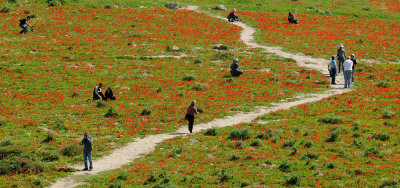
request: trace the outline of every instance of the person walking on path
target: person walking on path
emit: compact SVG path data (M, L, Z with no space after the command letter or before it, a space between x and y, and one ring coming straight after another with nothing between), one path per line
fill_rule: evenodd
M234 59L233 62L230 67L230 71L232 76L234 77L238 77L243 74L243 71L239 68L238 61L239 61L238 59Z
M191 133L192 133L194 121L195 117L194 116L195 114L199 114L198 113L196 106L196 101L192 101L188 108L187 109L187 113L185 117L185 119L187 119L189 123L188 126L190 134Z
M351 59L353 63L352 71L352 75L351 82L354 82L354 73L356 69L357 61L354 57L356 56L353 54L351 54Z
M83 145L83 154L85 169L84 167L83 171L87 171L87 170L91 171L93 169L92 162L92 155L93 141L93 137L90 136L88 132L85 132L84 137L81 142ZM90 163L89 169L88 167L87 160L89 160L89 165Z
M351 86L351 80L352 72L353 62L350 57L347 57L347 58L346 62L345 60L343 64L344 72L344 78L345 82L344 84L344 88L350 88Z
M238 20L238 16L236 14L236 10L234 7L231 12L229 14L227 18L229 22L233 22Z
M342 44L340 44L339 49L337 51L338 68L338 73L340 73L341 69L341 67L343 64L345 60L346 55Z
M20 22L19 26L23 29L20 31L20 34L24 34L23 33L27 34L30 26L32 29L33 25L32 27L28 22L30 20L30 16L26 16L28 17L19 20Z
M328 68L330 75L330 76L332 79L331 83L332 85L336 85L335 79L337 72L337 68L335 67L337 67L336 63L335 58L333 55L330 63L328 66Z
M101 90L101 89L103 85L101 82L99 85L94 88L93 95L93 100L98 100L103 99L101 100L106 100L106 99Z

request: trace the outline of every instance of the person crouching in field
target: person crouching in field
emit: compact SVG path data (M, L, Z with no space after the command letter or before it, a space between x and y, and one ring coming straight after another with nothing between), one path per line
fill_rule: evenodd
M238 20L238 16L236 14L236 10L234 7L231 12L229 14L227 18L229 22L239 21Z
M233 62L230 67L230 72L233 77L238 77L243 74L243 71L239 68L238 61L239 61L238 59L234 59Z
M189 132L192 133L194 121L195 117L194 116L195 114L199 114L198 113L196 106L196 101L192 101L190 105L188 106L187 111L185 118L187 121L188 119L189 125L188 123Z
M292 12L289 12L288 19L289 23L291 23L298 24L297 20Z
M332 56L330 64L329 63L328 68L330 75L330 76L332 79L331 83L332 85L336 85L335 79L337 72L337 68L335 67L337 67L336 63L335 58L336 57Z
M94 88L93 95L93 100L98 100L103 99L101 100L106 100L106 99L101 90L101 89L103 85L101 82L99 85Z
M19 25L22 29L20 32L20 34L24 34L23 33L27 34L30 26L32 29L33 25L32 27L28 22L30 20L30 16L26 16L28 17L19 20L20 24Z
M113 91L110 87L105 91L105 97L108 101L108 99L112 100L116 100L116 96L115 98Z

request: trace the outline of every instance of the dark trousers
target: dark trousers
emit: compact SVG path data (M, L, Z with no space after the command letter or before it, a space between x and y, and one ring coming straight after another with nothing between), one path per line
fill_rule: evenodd
M338 60L338 69L339 67L338 73L340 73L341 69L341 65L343 70L344 69L343 64L345 60L340 58Z
M100 100L99 96L95 93L93 91L93 100ZM100 95L102 100L106 100L106 99L102 92L97 93Z
M243 74L243 72L242 71L234 70L235 71L231 71L231 75L234 77L237 77Z
M335 84L336 70L336 68L331 68L329 72L330 72L330 76L332 79L332 80L331 84Z
M289 23L299 24L298 23L296 19L292 19L288 18Z
M229 22L233 22L238 20L238 16L229 16L228 19Z
M192 133L194 121L195 117L194 119L194 115L187 115L186 117L189 122L188 126L190 134L191 133Z

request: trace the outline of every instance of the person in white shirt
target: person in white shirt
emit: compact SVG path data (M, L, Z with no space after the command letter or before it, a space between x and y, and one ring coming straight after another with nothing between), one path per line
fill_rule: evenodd
M105 100L105 97L102 92L101 89L103 85L101 82L99 85L94 88L93 95L93 100Z
M353 62L350 57L347 57L347 58L346 62L345 60L343 64L344 72L344 78L345 82L344 84L344 88L350 88L351 86L351 82L352 72Z

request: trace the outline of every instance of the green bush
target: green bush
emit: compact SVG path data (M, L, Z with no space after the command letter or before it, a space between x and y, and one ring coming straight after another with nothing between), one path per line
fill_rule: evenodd
M259 139L255 139L251 144L250 142L250 146L257 147L262 146L262 141Z
M245 140L250 139L251 135L251 132L247 129L235 129L229 134L231 135L227 138L230 139Z
M371 137L374 139L382 141L386 141L390 139L390 136L387 134L381 133L377 133L379 134L375 134Z
M204 112L203 108L199 107L198 109L197 107L197 111L200 113L204 113Z
M193 87L193 89L199 91L204 90L208 88L208 84L205 84L196 82Z
M211 136L216 136L217 135L217 131L216 128L210 128L212 129L207 129L205 133L204 134L204 135Z
M302 159L317 159L318 157L318 155L312 152L309 152L305 153L302 157Z
M41 159L41 161L46 162L50 162L59 160L59 155L58 155L55 153L47 151L45 151L38 154L38 155Z
M52 142L53 140L53 143L56 139L54 135L55 134L49 133L45 136L47 137L42 141L42 143L45 142Z
M332 113L330 114L328 114L320 118L319 121L324 123L337 124L347 121L347 119L345 117L341 116L337 116Z
M196 59L195 61L194 59L194 64L201 64L202 62L202 60L200 59Z
M76 156L80 154L82 150L81 146L76 143L72 143L68 145L67 145L61 149L61 153L62 155L71 157Z
M304 141L303 146L307 148L311 148L313 144L313 142L309 140L305 141L305 143Z
M173 157L174 157L179 154L183 151L183 148L181 147L177 147L179 148L176 148L167 156L172 158Z
M105 107L107 105L102 101L101 100L97 102L96 107L101 108L101 107Z
M228 46L224 45L220 45L218 48L218 50L228 50Z
M332 163L329 163L327 166L327 168L332 169L336 168L334 167L336 166Z
M382 81L378 83L377 86L377 87L388 88L390 85L391 84L387 81Z
M379 149L375 148L376 147L372 147L367 149L366 150L364 154L366 156L374 156L379 155L380 152Z
M11 8L7 6L4 6L0 11L0 13L9 13L11 10Z
M233 178L233 176L225 172L225 170L222 170L222 171L219 176L219 179L220 183L225 182L226 182L231 179Z
M392 179L387 179L389 180L385 180L379 187L379 188L394 187L392 188L397 187L398 183L398 182Z
M283 162L283 163L279 165L278 169L283 172L290 172L290 168L294 165L290 162L288 161L287 161Z
M394 117L395 113L393 111L387 110L385 109L382 114L382 118L385 119L390 119Z
M110 118L119 116L118 115L118 113L111 107L110 107L107 112L104 116L106 118Z
M341 133L341 131L337 130L333 130L335 131L331 131L326 140L328 142L335 142L339 137Z
M19 156L22 152L23 154L24 148L22 146L16 145L8 145L10 146L0 147L0 160L13 156Z
M63 0L48 0L47 2L48 6L54 7L55 6L61 6L65 4L65 1Z
M7 146L12 145L12 141L8 139L6 140L5 140L0 143L0 147L4 147Z
M150 108L145 107L145 108L142 109L141 115L143 116L147 116L151 114L152 112Z
M53 129L58 130L68 130L68 129L65 125L65 124L64 120L60 119L58 119L53 123L54 125Z
M190 81L195 80L196 77L194 76L196 75L188 74L184 76L186 77L183 78L184 81Z
M300 176L296 175L293 175L287 179L286 180L286 184L289 185L295 185L300 182Z
M31 173L38 173L43 171L45 169L44 168L41 164L31 160L31 159L19 157L15 157L7 160L2 160L0 163L0 175L6 175L12 173L26 173L24 172Z
M240 159L240 157L235 154L233 154L230 158L229 160L231 161L235 161Z
M296 141L297 140L288 139L287 141L283 143L282 147L293 147L295 145Z

